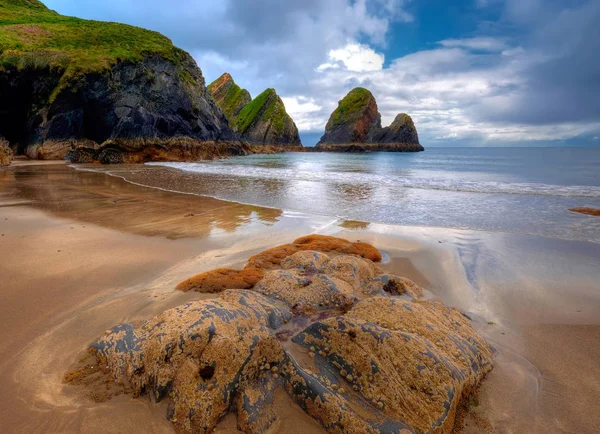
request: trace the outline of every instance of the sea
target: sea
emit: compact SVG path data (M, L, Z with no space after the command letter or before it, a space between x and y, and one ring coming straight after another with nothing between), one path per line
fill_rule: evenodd
M472 148L431 148L419 153L378 153L356 154L332 153L285 153L273 155L255 155L191 163L172 162L149 163L142 167L106 168L112 174L141 185L192 194L205 195L225 200L281 209L287 212L333 217L337 219L407 226L419 226L505 232L600 243L600 218L570 212L573 207L600 207L600 148Z

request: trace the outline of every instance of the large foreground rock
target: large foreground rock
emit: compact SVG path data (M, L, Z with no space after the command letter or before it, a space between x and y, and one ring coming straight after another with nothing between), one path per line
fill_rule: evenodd
M402 113L398 115L390 126L382 128L381 123L381 118L376 101L371 92L363 88L355 88L348 93L339 103L337 108L331 115L325 129L325 133L317 145L317 150L323 151L348 152L387 151L400 152L412 152L423 151L423 147L420 145L417 131L413 121L409 115Z
M270 261L262 279L251 289L223 290L216 299L194 301L167 311L139 325L124 324L114 327L92 345L95 361L134 396L146 394L156 400L169 399L168 416L178 432L210 433L229 411L236 410L239 430L249 433L265 433L278 417L273 401L275 389L282 388L308 414L331 433L396 433L451 432L457 408L491 369L492 351L485 341L475 333L467 317L437 301L420 299L423 290L409 280L383 273L374 262L357 255L301 250L282 257L277 267ZM327 246L332 240L327 237L312 237L310 243ZM311 362L296 355L309 351ZM230 272L223 272L223 279L231 279Z

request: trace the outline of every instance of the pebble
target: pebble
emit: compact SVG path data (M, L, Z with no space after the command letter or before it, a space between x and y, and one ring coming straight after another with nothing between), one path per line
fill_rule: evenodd
M340 372L341 376L345 378L348 374L346 370L344 369L343 368Z
M352 382L353 380L354 379L352 375L348 374L346 377L347 381Z
M273 366L271 369L271 370L273 373L277 373L278 372L278 368L277 366Z
M344 388L340 388L339 391L340 394L344 394L345 393L345 389Z
M379 409L383 409L384 405L383 402L379 401L377 404L377 405Z

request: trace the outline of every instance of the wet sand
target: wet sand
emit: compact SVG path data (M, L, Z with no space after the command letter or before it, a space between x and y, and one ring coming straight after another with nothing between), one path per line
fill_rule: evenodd
M406 228L302 215L136 186L104 174L76 171L61 164L23 165L0 170L0 273L2 277L0 292L0 414L4 432L173 432L164 405L122 395L100 404L84 398L79 388L62 384L62 376L91 341L117 323L141 320L201 295L173 291L176 284L193 274L223 266L240 267L251 254L314 232L371 242L386 254L385 270L410 278L428 290L428 294L471 314L476 326L497 349L495 368L480 388L479 405L470 409L464 432L482 432L478 419L487 420L495 432L600 432L600 412L595 410L600 394L600 245L503 234L428 228ZM282 421L272 432L323 432L294 404L282 397L278 402ZM228 416L216 432L235 432L235 420Z

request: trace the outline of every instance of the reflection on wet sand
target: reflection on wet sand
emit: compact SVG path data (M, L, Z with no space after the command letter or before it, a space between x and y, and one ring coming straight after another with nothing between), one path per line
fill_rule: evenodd
M80 172L61 166L32 166L5 173L1 179L10 182L9 188L19 197L29 201L31 206L61 217L74 218L80 221L141 235L162 236L171 239L206 236L217 230L232 232L244 226L260 224L267 225L277 222L282 214L280 210L222 201L208 197L192 195L175 195L169 192L153 189L144 189L118 178L92 172Z

